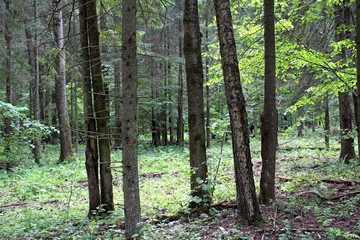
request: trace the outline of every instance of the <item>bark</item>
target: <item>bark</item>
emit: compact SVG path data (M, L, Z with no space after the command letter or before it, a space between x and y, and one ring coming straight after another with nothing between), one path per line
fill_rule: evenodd
M188 114L189 136L190 161L191 175L190 179L191 185L192 197L201 199L203 201L198 203L194 201L190 202L190 207L200 207L206 204L210 203L209 194L203 190L202 185L207 183L207 174L208 170L206 162L205 134L204 113L203 82L204 82L203 69L201 54L201 36L199 24L198 7L198 0L184 0L184 11L183 25L184 29L184 50L186 74L188 101Z
M36 120L40 121L40 80L39 63L38 58L39 60L39 51L38 36L36 27L35 26L34 43L35 41L34 52L34 72L33 94L34 108L34 117L33 115L34 120ZM41 138L38 138L33 141L34 146L33 151L35 162L35 163L39 164L41 159ZM34 8L35 18L37 22L38 16L38 1L34 0Z
M356 89L357 97L357 103L355 107L356 109L357 107L357 119L358 119L357 123L357 127L358 139L357 137L358 143L358 151L359 159L358 159L360 162L360 0L356 0L356 59L357 79L356 85L357 91Z
M133 235L139 232L140 228L141 213L140 202L139 183L137 147L138 147L138 133L137 96L137 77L138 69L136 35L136 0L123 1L122 37L122 53L123 93L123 152L122 156L123 172L123 187L124 199L125 221L125 239L132 239Z
M326 95L325 100L325 108L324 110L325 114L324 118L325 120L324 124L325 142L326 149L329 149L329 145L330 127L330 122L329 105L329 99L328 95Z
M54 30L55 42L57 50L56 59L55 61L57 74L55 82L56 100L57 110L59 122L60 142L60 155L59 162L69 161L73 159L72 141L71 130L69 120L68 109L67 105L66 84L66 74L65 70L66 62L66 56L64 42L63 26L62 9L61 11L62 5L60 0L53 0L54 16Z
M96 122L94 117L93 102L91 78L90 65L89 57L90 58L87 27L86 0L79 0L80 35L82 67L84 103L84 113L86 130L85 143L86 147L85 151L87 176L89 197L89 208L88 217L92 217L97 214L101 203L100 198L98 155L96 131Z
M183 106L183 90L184 92L183 85L183 64L179 62L178 67L178 83L177 110L178 114L177 123L177 143L180 148L184 147L184 137ZM183 57L183 43L181 35L183 30L181 18L179 16L178 25L178 31L179 39L178 37L179 58L182 59ZM183 1L182 0L178 0L176 3L179 10L180 10L183 5Z
M161 127L159 123L158 104L157 100L158 96L158 90L157 81L154 76L154 68L152 68L151 71L151 77L153 81L151 88L152 100L155 104L152 105L151 112L151 121L152 141L152 146L157 147L161 145L160 143L161 137ZM154 65L153 61L151 65Z
M92 83L94 107L95 112L98 136L98 144L100 164L100 173L101 195L101 206L105 213L114 210L112 177L111 166L111 159L110 136L108 124L109 118L109 113L107 107L105 90L102 75L102 68L100 50L97 12L96 9L96 0L87 0L86 12L88 31L89 47Z
M211 144L211 138L210 119L210 89L209 85L206 85L206 147L209 148ZM210 58L206 57L205 66L205 75L206 83L208 83L210 79L209 78L209 59ZM206 41L209 41L208 24L208 19L206 19L206 26L205 35ZM206 42L205 51L208 52L208 50L209 52L208 45Z
M260 185L260 203L268 205L275 199L275 173L277 140L278 116L276 105L276 85L275 72L276 68L275 51L275 33L274 0L264 0L264 13L265 21L264 25L265 29L265 73L264 96L264 109L261 118L262 125L261 126L261 147L262 165Z
M114 144L114 149L122 149L122 112L121 83L121 63L117 60L114 64L114 75L115 95L114 103L115 105L115 125Z
M351 104L350 97L348 92L339 92L339 108L340 120L341 142L341 146L340 159L343 159L345 163L349 163L349 159L355 159L356 157L355 151L353 146L354 140L351 133L352 131L352 119ZM335 41L337 42L351 38L350 37L350 32L343 30L339 31L338 29L343 27L343 25L350 25L351 14L348 0L344 0L340 5L335 5L335 25L337 30L335 33ZM347 59L351 54L349 49L342 49L342 52L337 56L337 60L343 61Z
M242 225L257 224L261 219L261 215L256 196L253 174L249 142L249 132L247 120L247 115L245 107L245 101L240 81L240 75L238 65L237 55L230 8L230 4L229 0L214 0L218 33L220 44L221 61L224 77L226 95L230 119L235 172L235 176L237 199L238 223Z
M7 0L5 0L5 11L6 11L4 15L4 37L6 41L6 47L7 52L5 62L5 71L6 75L5 79L6 91L5 102L12 104L13 101L12 96L12 59L13 43L13 39L9 24L9 20L14 16L11 13L10 6L10 2ZM5 137L6 139L10 137L11 131L11 123L10 119L6 118L4 118L4 131ZM6 151L9 151L11 147L12 146L8 145L5 148Z

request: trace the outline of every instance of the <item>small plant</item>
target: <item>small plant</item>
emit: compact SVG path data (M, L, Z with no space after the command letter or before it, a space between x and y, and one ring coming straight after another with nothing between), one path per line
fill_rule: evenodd
M327 235L331 240L344 239L360 239L360 236L354 233L348 232L349 231L344 231L338 228L328 228L327 231Z

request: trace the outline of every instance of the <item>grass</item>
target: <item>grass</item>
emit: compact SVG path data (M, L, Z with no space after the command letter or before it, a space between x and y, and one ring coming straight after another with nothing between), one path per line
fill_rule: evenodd
M293 180L277 182L277 201L270 207L261 206L266 224L261 228L236 228L235 223L235 210L226 208L214 209L209 213L190 218L170 222L150 220L143 223L142 239L250 239L264 236L268 239L316 239L317 234L326 239L355 239L360 233L360 222L358 217L360 200L360 195L341 198L339 202L330 199L344 193L359 190L359 185L346 186L330 184L320 181L324 179L337 179L360 180L360 168L356 161L347 166L337 159L338 153L338 142L332 142L330 151L304 149L304 147L322 146L322 139L312 137L307 139L287 138L280 137L279 143L277 175L294 178ZM121 152L113 152L114 201L117 209L109 216L96 221L86 219L88 197L84 159L82 155L70 163L57 164L58 146L48 146L43 154L42 165L33 165L29 159L26 164L14 168L8 172L3 169L0 173L0 239L122 239L123 230L120 223L123 219L123 199L121 177ZM139 165L142 211L142 216L153 216L159 214L174 214L180 211L186 211L189 198L189 178L190 172L188 164L189 155L188 150L175 147L160 147L156 149L141 146L139 150ZM220 145L215 142L207 152L210 173L209 179L214 181L217 170L214 203L227 202L235 199L234 175L231 144L227 142L222 150ZM251 142L256 186L258 185L261 162L259 140L253 138ZM296 231L305 222L310 222L323 230L319 232L305 231ZM292 150L281 150L291 146Z

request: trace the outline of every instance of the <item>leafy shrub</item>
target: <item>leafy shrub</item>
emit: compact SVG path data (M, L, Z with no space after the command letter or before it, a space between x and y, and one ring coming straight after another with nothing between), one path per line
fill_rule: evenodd
M28 155L29 150L32 146L32 140L50 135L55 129L55 128L47 126L37 121L29 119L26 115L27 115L28 109L24 107L17 107L5 102L0 101L0 169L9 168L20 163L23 158ZM5 121L10 127L10 133L5 132Z

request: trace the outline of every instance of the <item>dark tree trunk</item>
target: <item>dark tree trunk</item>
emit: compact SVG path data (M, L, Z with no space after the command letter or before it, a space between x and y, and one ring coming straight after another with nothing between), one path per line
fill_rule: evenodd
M114 75L115 95L114 103L115 105L115 128L114 133L115 131L114 138L114 149L122 149L122 112L121 83L121 65L120 61L116 61L114 64Z
M192 197L203 200L200 203L191 200L190 207L200 207L210 202L209 195L206 191L203 190L202 185L207 183L207 172L205 140L204 111L203 84L204 80L201 53L201 36L199 24L198 7L198 0L184 0L184 16L183 20L184 28L184 50L186 73L187 86L188 104L189 145L190 152L191 184Z
M158 91L157 80L155 79L154 68L152 68L151 71L151 77L153 81L151 88L151 94L152 100L155 104L152 105L151 110L151 122L152 142L152 146L157 147L161 145L160 143L161 137L161 128L159 123L158 104L157 100L158 96ZM151 62L152 66L154 65L153 61L152 63Z
M71 130L69 120L67 103L66 88L66 74L65 69L66 59L64 41L63 27L62 10L61 0L53 0L54 16L54 30L55 42L57 50L56 61L56 70L57 74L55 82L56 100L57 110L59 122L60 134L60 155L59 162L68 161L73 158Z
M329 105L329 99L328 95L326 95L325 100L325 117L324 115L325 120L324 125L325 143L326 149L329 149L329 145L330 129L330 122Z
M276 87L275 72L276 68L275 51L275 35L274 0L264 0L264 11L265 21L264 25L265 29L265 73L264 96L264 109L261 118L262 125L261 126L261 147L262 165L260 185L260 203L268 205L275 199L275 173L276 159L277 137L278 115L276 105Z
M357 89L356 94L357 92L357 103L355 107L357 110L357 119L358 119L357 123L357 127L358 139L357 137L358 143L358 159L360 162L360 0L356 0L356 61L357 77L357 81L356 85Z
M249 141L249 133L247 119L247 115L245 107L245 101L240 81L240 75L238 65L237 54L230 9L230 4L229 0L214 0L220 46L221 60L224 77L226 95L230 117L235 172L235 176L237 196L238 221L240 225L257 224L261 219L261 214L257 200L253 175Z
M138 100L137 89L138 84L137 79L138 68L137 55L136 30L136 0L123 1L122 11L123 15L122 24L122 58L123 88L123 150L122 159L124 204L125 216L125 239L132 239L134 234L139 233L140 227L141 215L139 185L138 162L138 154L137 150L138 146L138 125L137 104Z
M355 151L353 146L354 140L351 133L352 131L352 119L351 104L350 97L348 92L339 92L339 108L340 120L341 142L341 146L340 159L343 159L345 163L349 163L349 159L355 159L356 157ZM344 30L344 25L349 27L350 23L351 13L348 0L345 0L339 4L341 5L335 5L335 25L336 29L335 36L335 43L343 40L350 39L350 33L348 30ZM344 61L351 56L350 51L351 50L343 48L341 53L337 55L337 60Z
M109 117L109 113L107 107L105 90L102 75L102 68L100 52L99 36L96 7L96 0L86 0L86 5L87 23L88 29L89 47L91 71L93 93L94 95L94 108L95 112L98 136L98 143L100 166L101 201L102 209L106 212L114 210L112 177L111 168L111 159L110 134L108 125Z
M39 58L39 51L38 36L36 27L35 26L34 43L35 41L34 52L34 82L33 87L34 109L34 120L36 120L40 121L40 79ZM35 161L35 163L39 164L41 159L41 138L36 138L38 139L35 139L33 144L34 144L33 152ZM38 16L38 1L34 0L34 8L35 18L37 22Z
M6 78L5 76L6 93L5 102L12 104L13 103L12 90L12 62L13 40L12 35L9 24L9 20L13 17L14 17L10 8L10 2L9 0L5 0L5 6L4 27L4 37L6 41L7 54L6 55L5 66ZM5 138L9 138L11 133L11 123L10 119L6 118L4 118L4 130ZM11 147L12 146L8 145L5 148L6 151L9 151Z
M177 143L180 148L184 147L184 137L183 106L183 64L179 62L178 67L178 85L177 110L178 114L177 125ZM179 39L178 37L179 58L182 59L183 57L183 43L181 35L183 30L181 18L179 16L178 23L178 31ZM177 0L177 6L179 10L180 14L183 5L183 1L181 0Z
M90 218L97 214L101 203L100 196L98 156L98 147L96 133L96 122L94 117L92 87L91 80L90 63L89 58L90 58L88 38L86 7L86 0L79 0L80 33L82 68L84 103L84 112L86 132L85 141L86 148L85 151L88 186L89 198L89 208L88 217Z

